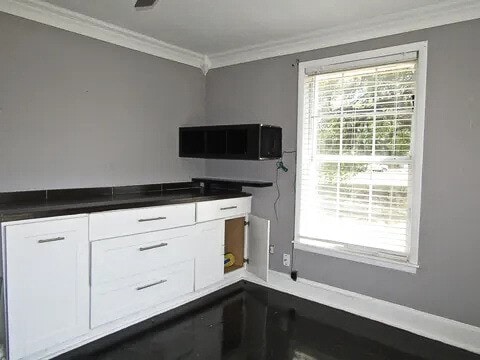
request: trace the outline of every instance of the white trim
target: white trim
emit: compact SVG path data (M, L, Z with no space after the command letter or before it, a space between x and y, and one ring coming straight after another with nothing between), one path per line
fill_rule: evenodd
M322 59L323 64L321 65L314 61L317 65L312 68L311 69L307 67L305 71L307 75L314 75L333 72L342 71L363 67L363 66L370 67L377 65L391 64L401 62L416 61L418 56L417 51L412 52L404 52L386 56L381 56L374 58L356 60L339 62L341 61L333 61L325 62L326 59Z
M245 280L312 301L380 322L398 328L475 353L480 354L480 327L478 327L413 309L408 307L327 285L300 278L295 282L286 274L270 270L268 283L250 274L246 276Z
M208 54L212 64L212 68L216 68L268 58L318 49L366 40L438 26L475 19L480 18L480 0L447 0L438 3L385 16L379 16L347 26L340 26L313 32L300 36L278 41L269 42L218 53Z
M294 244L294 248L300 250L343 259L377 266L411 273L415 273L420 266L407 262L397 261L386 258L364 254L356 253L349 251L343 251L339 249L330 249L319 246L309 245L295 240Z
M204 55L153 38L97 19L62 8L40 0L0 0L0 11L45 24L65 30L145 53L170 60L200 68L204 68L205 60Z
M417 54L420 49L428 43L424 42L411 43L366 51L347 54L332 57L324 58L301 62L303 69L304 67L305 74L309 75L315 71L320 73L327 72L342 71L357 68L388 64L396 62L404 62L417 60Z
M413 181L410 223L411 236L410 243L410 254L409 261L418 265L418 254L420 231L421 205L421 199L423 168L424 131L425 126L426 98L427 66L428 54L428 42L419 43L417 66L417 79L416 100L414 126L412 129L412 134L414 141L411 148L414 159L412 171L414 176Z
M298 63L298 101L297 124L297 156L295 214L295 248L303 250L379 266L415 273L418 263L418 250L421 202L421 192L423 161L423 144L424 134L427 55L428 41L419 42L361 52L303 62ZM412 129L412 145L411 149L413 160L413 178L410 203L409 229L408 242L409 250L408 261L401 266L397 260L393 262L379 257L374 262L375 257L362 255L353 252L349 253L335 249L324 249L320 247L306 245L302 243L299 231L301 194L302 154L303 145L304 81L307 70L317 69L321 70L337 66L336 64L346 64L350 66L354 63L364 67L370 59L377 60L382 57L403 54L408 54L412 52L418 52L417 67L417 86L415 104L415 116Z
M295 184L295 197L294 220L294 237L293 241L296 242L297 235L300 231L299 224L300 224L299 219L301 199L301 179L299 175L302 171L303 153L302 155L303 143L303 127L304 105L304 90L305 86L304 81L306 75L305 73L305 69L300 62L297 67L298 68L297 81L298 96L297 101L297 130L296 153L296 161ZM294 249L292 249L293 254Z
M207 74L210 69L212 65L210 60L208 56L206 55L204 55L203 65L202 63L201 68L202 72L204 75L208 75Z

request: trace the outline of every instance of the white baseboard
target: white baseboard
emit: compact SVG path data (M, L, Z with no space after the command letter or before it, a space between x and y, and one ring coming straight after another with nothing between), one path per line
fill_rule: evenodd
M327 285L300 278L296 281L291 280L289 275L270 270L268 276L268 283L250 274L246 274L245 280L312 301L380 322L435 340L475 353L480 354L480 328L470 325L396 304Z

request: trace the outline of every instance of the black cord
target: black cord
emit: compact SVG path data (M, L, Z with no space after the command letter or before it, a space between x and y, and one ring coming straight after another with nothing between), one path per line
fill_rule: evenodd
M282 169L285 173L289 169L285 167L283 163L283 158L285 154L292 154L298 152L295 150L287 150L289 151L284 151L283 150L281 160L277 161L276 170L275 181L277 193L277 197L274 202L274 210L277 223L278 221L278 212L277 208L278 200L279 202L281 196L280 189L278 183L278 174L280 169Z

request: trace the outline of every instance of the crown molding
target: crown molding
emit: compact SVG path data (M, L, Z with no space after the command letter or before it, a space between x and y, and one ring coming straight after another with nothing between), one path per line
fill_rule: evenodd
M212 65L210 60L208 56L206 55L204 55L203 63L201 67L201 69L204 75L206 76L208 72L211 68Z
M447 0L436 4L413 9L386 16L377 17L347 26L341 26L319 31L311 32L304 35L279 41L269 42L209 55L201 54L97 19L62 8L40 0L0 0L0 11L72 32L166 59L200 68L205 75L211 69L284 55L291 54L396 34L480 18L480 0Z
M201 54L167 43L145 35L81 14L38 0L0 0L0 11L38 22L117 45L152 55L192 66L197 67L203 70L205 65L205 56Z
M211 63L211 68L216 68L279 56L297 53L386 36L417 30L454 23L480 18L480 0L447 0L436 4L413 9L386 16L378 16L371 19L347 26L341 26L319 31L311 32L302 36L294 37L284 40L264 43L223 52L207 55Z

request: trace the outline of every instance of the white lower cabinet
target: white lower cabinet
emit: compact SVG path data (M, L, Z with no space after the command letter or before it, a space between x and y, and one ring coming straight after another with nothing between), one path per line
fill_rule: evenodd
M8 347L9 359L13 360L25 358L34 353L57 345L86 333L89 329L89 261L88 216L60 220L55 220L5 226L4 256L6 283Z
M217 283L212 289L221 287L226 272L244 269L259 277L267 281L269 234L269 221L250 215L250 197L207 202L128 210L7 223L2 224L3 264L5 283L7 331L9 360L49 358L51 354L59 354L64 349L108 333L173 307L178 303L199 298L193 293ZM224 269L224 255L227 251L235 255L235 266Z
M222 280L224 275L224 240L225 224L224 220L217 220L204 223L197 224L194 246L195 252L195 290L201 289Z

